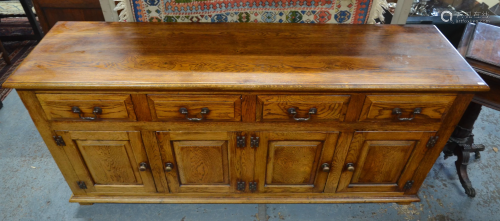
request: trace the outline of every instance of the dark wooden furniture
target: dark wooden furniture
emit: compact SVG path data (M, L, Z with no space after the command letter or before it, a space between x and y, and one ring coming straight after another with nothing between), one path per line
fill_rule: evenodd
M468 107L450 139L443 151L445 155L445 159L453 155L457 156L456 166L460 181L468 196L474 197L476 193L468 177L467 168L471 152L475 153L476 158L480 157L479 151L484 150L484 146L479 144L474 144L474 140L472 132L473 126L480 113L482 105L500 111L500 44L497 43L500 41L500 27L482 23L468 23L458 49L461 54L485 81L490 86L491 90L486 92L477 93Z
M36 15L32 12L33 4L31 0L19 0L23 8L24 12L24 14L4 16L1 17L27 17L30 24L33 30L33 35L10 36L4 36L0 37L1 41L14 41L35 40L39 41L43 38L44 34L41 29L39 23L37 22Z
M408 203L418 201L417 192L476 91L487 91L488 87L434 26L424 25L405 26L270 24L225 24L59 22L3 86L17 89L19 94L73 192L70 202L91 203L345 203L386 202Z
M9 57L9 54L3 46L3 44L0 40L0 51L2 54L2 56L4 60L6 63L7 64L11 64L11 61Z
M34 5L38 15L40 23L44 32L46 33L59 21L104 21L104 17L99 0L63 0L65 1L57 0L33 0Z

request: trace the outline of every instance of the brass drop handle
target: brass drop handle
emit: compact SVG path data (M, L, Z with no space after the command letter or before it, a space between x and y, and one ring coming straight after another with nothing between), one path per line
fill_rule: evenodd
M84 117L82 116L82 112L80 108L76 106L73 106L72 108L72 112L74 113L78 113L80 119L87 120L96 120L98 118L97 115L102 114L102 109L99 107L94 107L93 111L94 117Z
M168 172L172 171L173 167L174 167L172 163L165 163L165 171Z
M323 172L329 172L330 170L330 165L327 163L325 163L321 165L321 168Z
M415 108L413 112L413 114L411 118L401 118L402 110L399 108L395 108L392 110L392 114L394 115L398 115L397 118L398 120L403 121L410 121L414 119L416 114L421 114L422 110L422 108Z
M211 111L206 107L202 108L200 113L201 117L199 118L191 118L189 117L189 113L187 109L183 107L179 109L179 111L180 113L185 115L185 118L190 121L200 121L204 119L204 114L207 114Z
M296 117L297 113L295 108L290 108L286 111L290 114L293 115L292 118L297 121L307 121L311 119L311 115L313 115L317 114L317 109L315 108L310 108L308 113L308 117L306 118L298 118Z
M145 162L141 162L139 165L139 171L146 171L147 167L147 163Z
M346 166L347 170L352 172L353 171L355 170L354 164L352 163L347 163Z

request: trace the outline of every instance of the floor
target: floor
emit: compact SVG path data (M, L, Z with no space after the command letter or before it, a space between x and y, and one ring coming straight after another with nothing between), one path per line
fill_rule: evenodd
M484 107L474 130L475 139L486 145L486 151L482 152L482 158L478 160L473 159L469 167L470 175L477 193L476 198L470 198L465 195L457 177L454 165L455 156L445 160L440 156L419 192L422 202L409 205L385 204L250 204L186 204L182 205L156 204L95 204L91 206L83 206L68 202L71 192L55 164L17 94L13 91L4 102L4 108L0 110L0 166L0 212L0 220L7 220L175 220L180 221L203 220L215 220L219 221L232 220L274 220L384 220L500 220L500 153L496 153L500 147L500 113Z

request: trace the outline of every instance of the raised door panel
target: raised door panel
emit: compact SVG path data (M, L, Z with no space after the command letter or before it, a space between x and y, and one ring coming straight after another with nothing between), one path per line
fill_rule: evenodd
M236 171L237 160L235 156L235 133L227 132L157 132L157 133L163 165L165 165L165 172L167 178L170 191L184 193L194 192L207 193L223 193L234 192L239 175ZM170 165L169 170L166 167Z
M173 141L174 150L177 163L180 181L184 184L228 184L228 166L227 141Z
M141 139L140 132L95 132L73 131L57 131L56 133L64 139L66 146L63 146L75 169L80 181L84 181L87 187L86 192L91 193L95 192L100 193L122 192L125 193L156 192L156 189L151 171L149 167L149 162Z
M261 192L322 192L324 188L329 171L324 171L321 165L325 164L329 165L325 170L329 169L338 135L337 133L322 133L312 132L313 133L302 132L266 133L262 132L260 139L261 146L257 148L256 159L256 169L255 173L258 191Z
M140 176L136 176L136 171L131 167L136 161L127 154L133 152L128 142L129 141L75 141L82 155L83 159L86 163L87 167L93 178L95 184L99 185L128 184L135 184L141 181Z
M314 184L315 169L312 169L317 167L318 159L321 153L323 147L322 142L314 141L271 141L269 144L269 152L266 179L266 184L274 185L299 184L310 185Z
M404 192L404 184L411 179L415 170L425 154L427 149L425 144L434 133L422 132L357 132L354 136L349 149L344 168L341 175L338 192Z

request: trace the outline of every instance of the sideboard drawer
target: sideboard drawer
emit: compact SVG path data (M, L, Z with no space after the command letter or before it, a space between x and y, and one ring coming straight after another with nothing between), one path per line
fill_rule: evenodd
M259 95L257 100L256 120L259 121L343 121L346 113L348 104L350 99L350 95Z
M73 120L96 121L102 120L125 121L136 121L136 117L130 95L126 94L37 94L37 96L48 120Z
M456 96L451 96L444 95L440 96L430 95L368 95L365 100L360 117L359 121L417 121L415 122L424 121L440 121L448 111Z
M153 121L241 121L241 95L148 95L148 101Z

